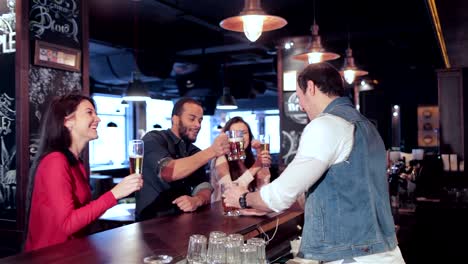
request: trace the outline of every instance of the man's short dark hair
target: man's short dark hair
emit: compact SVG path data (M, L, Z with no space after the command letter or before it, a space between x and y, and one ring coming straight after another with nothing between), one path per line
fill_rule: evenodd
M190 103L198 105L203 108L201 103L197 100L192 98L187 97L183 97L177 101L173 108L171 116L181 116L181 115L183 111L183 106L188 103Z
M300 88L305 94L307 85L308 80L315 82L314 83L318 88L321 92L329 96L343 96L345 93L343 82L343 80L338 70L330 64L325 62L321 62L323 63L310 64L301 72L297 78L297 81Z

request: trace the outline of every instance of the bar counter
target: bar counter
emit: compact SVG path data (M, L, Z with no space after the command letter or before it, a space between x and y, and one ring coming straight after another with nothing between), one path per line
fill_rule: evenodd
M228 233L239 233L243 235L245 240L260 235L263 231L271 234L279 223L278 231L273 241L267 247L267 256L269 250L277 244L286 242L297 230L296 226L302 223L303 213L300 209L291 209L278 213L273 213L263 216L248 216L230 217L222 215L222 204L218 202L206 206L193 213L185 213L180 215L157 218L124 226L94 234L83 238L74 239L61 244L1 259L0 263L26 263L30 264L41 263L138 263L143 263L144 257L156 254L170 255L174 257L172 264L184 259L187 249L189 236L193 234L202 234L208 237L210 231L218 230Z

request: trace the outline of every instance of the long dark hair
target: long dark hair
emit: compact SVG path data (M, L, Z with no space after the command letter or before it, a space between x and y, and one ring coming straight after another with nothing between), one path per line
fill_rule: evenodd
M251 145L253 139L253 135L250 127L248 123L240 117L237 116L232 118L226 123L221 132L225 132L231 129L231 126L236 123L241 123L245 124L248 130L249 136L249 143L245 150L246 158L243 163L243 165L241 161L228 161L229 166L229 170L231 177L233 181L237 179L249 168L255 163L255 159L253 153ZM254 179L249 185L249 189L256 189L256 182Z
M79 162L69 150L72 143L71 135L68 129L64 126L65 118L77 110L78 105L85 100L89 101L95 109L95 102L89 97L75 93L53 98L45 113L44 117L41 121L39 144L38 150L35 156L31 167L29 171L26 198L25 228L24 237L26 238L28 230L29 224L30 209L36 171L41 160L48 154L56 151L61 152L66 156L67 160L71 166L76 166Z

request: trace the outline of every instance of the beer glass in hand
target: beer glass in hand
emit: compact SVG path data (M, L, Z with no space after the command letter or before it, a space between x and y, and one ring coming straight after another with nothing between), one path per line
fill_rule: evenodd
M144 146L144 142L141 140L131 140L129 143L128 149L129 157L129 164L130 174L136 173L141 174L142 174L143 162Z
M259 139L261 147L260 146L260 151L270 151L270 139L269 135L259 135ZM265 168L269 168L270 166L270 164L266 164L262 163L262 167Z
M223 196L222 201L223 211L224 215L229 216L238 216L240 215L240 211L236 208L234 207L230 207L226 206L224 197ZM222 183L221 186L221 192L223 195L227 188L228 189L230 185L237 186L238 186L238 183L236 182L232 182L228 183Z
M229 161L238 160L242 160L246 158L244 147L244 142L243 131L239 130L230 130L225 132L228 136L230 151L227 156Z

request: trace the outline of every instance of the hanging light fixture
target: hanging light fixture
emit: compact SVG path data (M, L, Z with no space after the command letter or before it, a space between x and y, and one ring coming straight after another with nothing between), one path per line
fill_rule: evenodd
M117 124L111 121L111 123L110 121L107 125L107 127L112 128L117 128L118 127Z
M363 70L360 70L355 64L354 59L352 54L352 50L349 46L346 50L346 56L344 62L344 64L340 72L343 76L345 80L348 84L352 84L354 81L356 77L364 76L368 74L368 72Z
M122 98L123 100L128 101L145 101L150 99L149 93L147 88L145 84L140 80L138 72L133 72L132 75L132 81L130 81L127 90L124 94Z
M341 56L332 52L328 52L323 48L320 35L318 33L319 28L317 24L316 24L314 19L314 23L311 28L312 34L312 39L311 44L307 51L304 53L294 56L294 59L304 61L310 64L332 60L336 59Z
M128 108L129 106L128 102L126 100L122 100L121 103L121 104L124 108Z
M255 42L260 36L264 31L270 31L282 28L287 24L286 20L280 17L266 14L262 9L260 4L260 0L245 0L244 8L241 13L237 16L231 17L225 19L220 22L220 26L225 29L238 32L244 32L246 36L251 42Z
M228 87L224 87L223 90L223 94L218 101L217 104L216 108L218 109L225 110L233 110L238 108L235 98L230 94L230 88Z
M145 84L141 81L139 72L137 66L135 70L132 74L132 79L129 83L126 92L123 94L122 99L128 102L131 101L145 101L151 99L149 93L148 89ZM133 1L133 29L134 53L135 65L138 65L138 60L137 58L138 54L137 49L138 51L138 11L139 5L138 1Z
M348 29L348 47L346 50L346 57L345 57L343 66L340 72L343 77L348 84L352 84L354 81L356 77L364 76L368 74L368 72L363 70L361 70L355 65L354 58L352 54L352 50L350 47L350 33Z
M332 60L336 59L341 56L337 54L332 52L328 52L323 48L320 35L318 33L320 27L316 24L315 15L315 1L313 2L314 8L314 20L313 24L311 28L312 36L311 43L307 51L304 53L294 56L294 59L299 60L306 62L310 64Z

